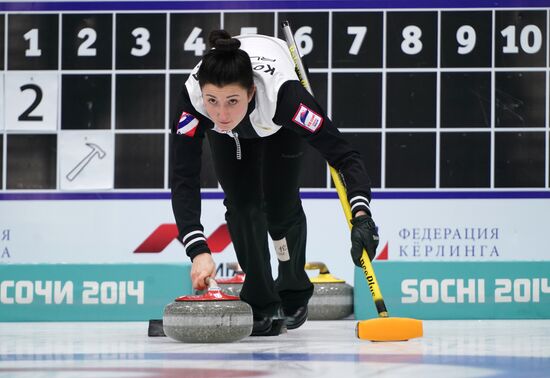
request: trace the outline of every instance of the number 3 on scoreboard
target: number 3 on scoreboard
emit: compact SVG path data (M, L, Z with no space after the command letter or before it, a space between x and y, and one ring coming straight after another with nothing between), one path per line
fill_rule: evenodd
M5 130L28 130L43 131L50 130L55 131L57 127L58 78L56 73L31 74L21 73L8 73L5 77L5 88L6 92L11 94L5 98Z

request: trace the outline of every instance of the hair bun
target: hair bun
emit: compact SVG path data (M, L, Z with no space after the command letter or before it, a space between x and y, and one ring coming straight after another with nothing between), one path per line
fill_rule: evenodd
M214 46L217 50L226 52L238 50L241 44L241 42L234 38L230 38L232 39L219 39L216 41Z
M241 42L236 39L231 37L231 36L227 31L223 30L213 30L209 36L209 40L210 46L220 51L233 51L239 49Z

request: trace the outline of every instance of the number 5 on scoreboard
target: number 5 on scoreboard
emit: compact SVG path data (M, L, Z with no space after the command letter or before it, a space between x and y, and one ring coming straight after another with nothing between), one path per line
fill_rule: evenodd
M58 91L58 76L54 73L46 73L33 75L29 74L9 73L5 76L5 92L11 94L5 98L5 130L12 130L54 131L57 129Z

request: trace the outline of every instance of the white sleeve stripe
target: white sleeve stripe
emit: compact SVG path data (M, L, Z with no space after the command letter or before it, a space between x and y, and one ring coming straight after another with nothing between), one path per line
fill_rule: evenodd
M182 238L182 242L185 244L190 238L191 236L199 234L204 237L204 235L202 231L198 230L197 231L193 231L187 234Z
M205 241L207 240L203 237L198 237L194 239L186 244L184 244L184 246L186 249L191 245L197 242L203 240L201 241Z
M369 208L368 204L362 202L358 202L356 203L352 206L351 207L352 213L354 209L354 208L362 206L366 207L370 212L370 206Z
M350 204L357 200L362 200L366 202L368 206L369 202L369 201L366 197L362 196L356 196L350 199Z

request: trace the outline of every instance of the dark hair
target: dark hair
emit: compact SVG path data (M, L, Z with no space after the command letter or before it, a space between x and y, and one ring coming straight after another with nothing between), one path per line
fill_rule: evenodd
M209 37L209 41L211 49L203 56L202 62L197 74L200 88L207 84L213 84L220 87L230 84L238 84L249 91L254 85L253 80L252 67L249 55L243 50L239 48L241 44L239 40L231 37L227 31L223 30L215 30L210 33Z

